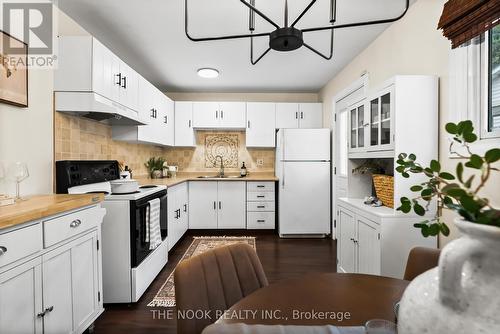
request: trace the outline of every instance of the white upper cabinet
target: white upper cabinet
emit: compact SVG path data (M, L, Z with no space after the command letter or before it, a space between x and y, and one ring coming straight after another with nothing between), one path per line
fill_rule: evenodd
M275 120L275 115L276 103L253 103L249 102L247 105L247 117L246 140L246 147L275 147L275 139L276 135L275 131L276 127Z
M184 147L192 147L196 145L194 129L193 128L193 102L175 102L175 146Z
M246 127L245 123L246 119L246 102L193 102L193 127L207 129L213 128L220 129L242 129Z
M391 150L394 148L393 141L394 138L393 133L393 121L391 120L394 115L394 87L392 84L391 86L382 90L369 98L367 125L369 125L368 141L367 146L370 151L381 150Z
M59 38L58 43L59 48L58 67L55 72L54 83L54 89L56 93L56 102L55 106L57 111L80 113L84 116L90 112L105 114L117 114L123 118L110 117L111 121L132 124L141 124L137 114L139 107L138 103L139 93L139 75L131 68L96 39L90 36L64 36ZM101 119L107 119L103 115Z
M323 116L322 103L299 103L299 128L323 128Z
M165 146L174 146L175 127L174 102L145 79L138 76L138 82L139 100L138 98L139 114L141 118L148 125L134 126L112 126L112 132L113 139L122 141L146 143Z
M322 103L276 103L276 128L323 128L323 118Z
M299 105L296 103L276 103L276 128L280 129L283 128L299 128Z
M367 134L369 124L367 120L365 100L363 100L352 105L348 108L350 129L348 143L349 141L349 152L354 152L366 150L368 137Z

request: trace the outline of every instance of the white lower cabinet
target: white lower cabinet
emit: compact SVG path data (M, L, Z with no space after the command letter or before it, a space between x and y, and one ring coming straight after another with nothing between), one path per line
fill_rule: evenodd
M275 229L275 182L247 182L247 229Z
M246 182L242 181L191 181L189 185L189 229L246 229Z
M168 188L168 250L172 249L177 242L179 241L188 229L189 213L188 190L188 184L185 182Z
M42 312L42 284L41 261L39 257L15 268L0 274L0 333L21 334L35 334L42 333L42 317L36 315Z
M15 230L0 234L0 247L2 238L7 239L26 230L31 230L44 224L60 224L66 220L68 225L75 221L89 221L88 212L94 212L92 227L88 231L77 232L53 246L48 247L27 257L0 267L0 333L18 334L33 333L58 334L75 333L83 333L97 318L103 311L103 307L101 295L102 286L101 271L101 256L98 244L100 235L100 224L104 215L104 210L97 206L79 211ZM38 227L40 243L42 239L42 229Z
M348 199L340 198L338 206L336 232L337 236L337 257L338 271L348 273L358 273L387 276L402 279L404 272L408 255L411 249L418 246L435 248L437 244L436 238L426 238L422 237L419 230L414 228L413 224L422 221L422 217L403 216L394 212L392 208L382 207L375 208L363 204L363 199Z

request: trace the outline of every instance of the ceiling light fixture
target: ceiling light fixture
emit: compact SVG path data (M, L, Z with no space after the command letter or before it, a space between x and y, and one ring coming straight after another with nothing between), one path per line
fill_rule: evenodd
M219 75L219 71L215 69L211 68L201 68L197 70L198 75L203 78L209 78L209 79L213 78L217 78Z
M285 0L284 13L284 27L281 27L273 21L261 11L255 7L255 0L240 0L241 3L249 8L249 34L239 35L230 35L214 37L194 37L189 34L188 23L188 0L185 0L185 34L191 41L196 42L235 39L250 38L250 58L252 65L256 64L271 50L286 52L296 50L303 46L327 60L331 59L333 54L334 31L338 29L395 22L403 17L407 13L409 6L409 0L405 0L406 4L405 8L402 14L393 18L376 20L341 24L336 24L336 0L330 0L329 22L330 26L302 29L295 28L296 25L315 3L318 0L312 0L297 18L289 25L288 4L288 0ZM330 50L328 55L323 54L304 42L304 33L331 30L330 43ZM254 60L253 37L264 37L269 36L269 48ZM262 33L254 33L255 29L255 13L275 27L274 31Z

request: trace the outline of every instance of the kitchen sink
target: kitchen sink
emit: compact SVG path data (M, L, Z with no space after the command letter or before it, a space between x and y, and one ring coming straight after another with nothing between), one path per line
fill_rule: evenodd
M242 176L236 175L226 175L222 176L214 175L207 176L209 175L202 175L204 176L199 176L196 178L205 179L220 179L224 178L229 179L243 178Z

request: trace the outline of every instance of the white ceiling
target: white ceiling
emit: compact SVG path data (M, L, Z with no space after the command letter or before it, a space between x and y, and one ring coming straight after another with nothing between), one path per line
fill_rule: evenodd
M314 92L320 89L386 28L388 24L342 29L335 31L334 58L328 61L316 55L304 47L295 51L286 53L271 51L254 67L250 62L250 41L246 39L196 43L189 40L184 33L184 0L58 0L59 7L88 31L95 36L141 74L165 91L237 91L241 92L264 91ZM193 36L202 37L233 34L246 34L248 30L248 9L239 0L189 0L190 32ZM401 13L405 5L405 0L337 0L337 24L393 17ZM304 28L328 25L330 0L318 0L296 27ZM256 7L282 27L284 18L284 0L256 0ZM305 42L326 54L329 50L329 32L304 33ZM289 0L290 21L294 20L311 0ZM196 70L201 67L216 67L222 74L216 79L202 79L197 76ZM270 32L273 27L256 15L256 32ZM256 55L267 48L268 37L256 38Z

